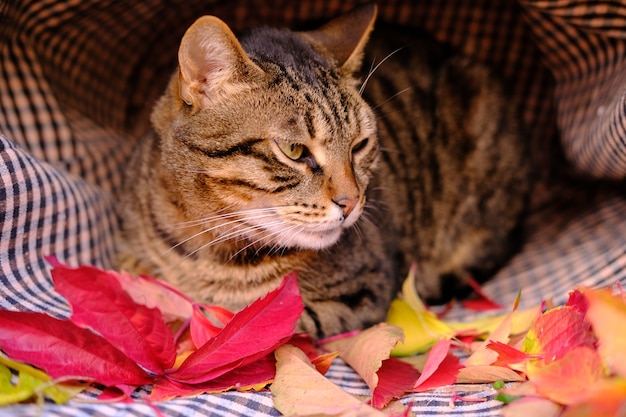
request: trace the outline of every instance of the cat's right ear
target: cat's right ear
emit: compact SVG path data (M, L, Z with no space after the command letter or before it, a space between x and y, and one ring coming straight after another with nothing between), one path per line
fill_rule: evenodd
M327 23L315 31L302 32L302 35L311 40L313 44L320 46L328 55L334 59L336 65L350 74L357 72L361 67L365 46L373 29L377 14L377 7L374 3L370 3L359 6Z
M182 39L178 54L179 66L179 93L182 100L189 105L202 103L204 97L208 97L211 92L217 92L229 86L240 84L250 75L255 73L259 74L263 71L251 61L230 29L223 21L213 16L203 16L194 22L186 32Z

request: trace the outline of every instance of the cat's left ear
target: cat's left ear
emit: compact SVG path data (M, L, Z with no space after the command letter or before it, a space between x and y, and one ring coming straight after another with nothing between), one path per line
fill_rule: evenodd
M178 55L179 65L179 93L182 100L189 105L200 102L211 93L244 83L248 77L264 73L261 69L252 62L231 30L222 20L213 16L203 16L196 21L186 32L181 42Z
M322 49L335 60L339 67L349 73L354 73L360 70L362 63L364 48L374 27L377 13L377 6L372 3L356 7L356 8L332 20L316 30L300 33L305 37L309 39L312 43Z

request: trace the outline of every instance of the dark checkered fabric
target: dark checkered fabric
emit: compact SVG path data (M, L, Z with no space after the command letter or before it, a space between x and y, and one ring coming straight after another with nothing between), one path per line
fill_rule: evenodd
M114 208L124 166L138 138L149 130L149 109L174 69L178 43L186 27L201 14L216 14L237 30L263 24L305 29L354 6L357 1L319 0L140 0L0 0L0 309L46 311L59 317L69 313L64 300L53 291L44 255L53 254L66 263L111 267L116 220ZM503 305L509 305L521 288L523 305L534 305L547 298L561 303L575 285L604 286L626 281L626 4L617 1L535 0L380 0L380 20L425 30L496 69L512 93L511 105L519 108L535 162L537 181L523 249L484 289ZM171 400L156 405L165 416L278 416L269 393L229 393ZM500 406L489 386L454 386L403 398L418 415L490 416L499 414ZM0 416L153 416L155 411L144 404L102 404L74 401L67 405L28 405L0 408ZM351 393L367 395L367 387L351 369L337 359L327 377ZM487 398L486 402L449 404L453 391ZM98 393L94 388L81 396L90 400ZM456 309L452 317L468 317L468 312Z

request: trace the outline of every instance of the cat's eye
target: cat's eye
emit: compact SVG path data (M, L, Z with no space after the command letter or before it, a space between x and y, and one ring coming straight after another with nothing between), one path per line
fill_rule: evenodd
M301 158L305 152L305 147L301 144L281 142L278 142L278 145L282 152L289 158L295 161Z
M352 149L352 153L355 154L359 152L364 149L367 145L369 141L369 138L365 138L356 144Z

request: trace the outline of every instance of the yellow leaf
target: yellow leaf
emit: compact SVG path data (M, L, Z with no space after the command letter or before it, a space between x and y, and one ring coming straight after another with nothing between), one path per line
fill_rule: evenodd
M79 384L63 384L55 382L46 373L31 366L8 358L4 355L0 354L0 405L9 405L33 399L40 401L45 397L49 398L58 404L66 403L70 399L84 389L84 386ZM11 382L12 374L10 368L17 372L17 376L15 385Z
M417 313L423 312L427 310L426 306L421 299L418 294L415 285L415 276L417 269L417 264L413 263L408 274L407 278L404 280L402 288L401 298Z
M482 317L472 321L462 322L456 322L444 321L450 328L457 333L488 334L495 330L509 313L505 313L496 316ZM518 335L527 332L530 328L533 322L540 313L540 306L516 311L512 317L510 335Z
M437 318L435 314L426 310L417 312L405 301L401 299L394 299L388 312L387 323L400 327L404 331L405 341L398 343L391 353L395 356L407 356L427 352L439 339L449 339L454 335L454 331L445 323Z

